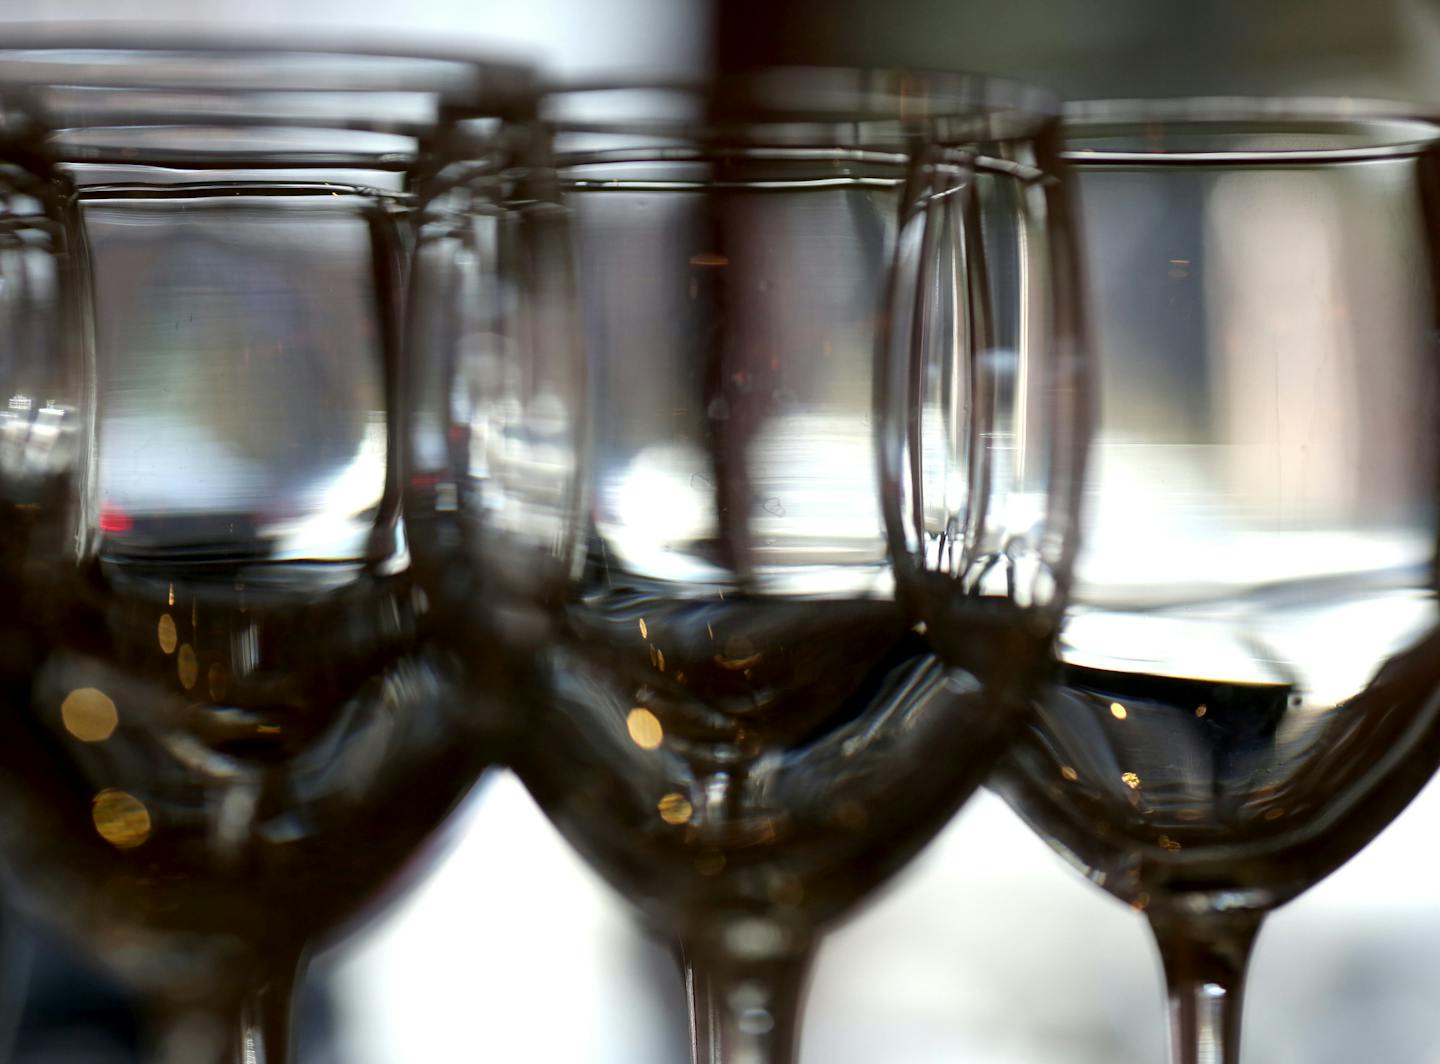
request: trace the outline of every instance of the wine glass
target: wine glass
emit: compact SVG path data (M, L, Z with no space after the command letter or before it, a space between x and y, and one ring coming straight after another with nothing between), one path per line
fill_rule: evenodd
M1063 684L1043 702L998 779L1015 810L1092 880L1149 917L1167 978L1176 1064L1238 1060L1245 965L1262 918L1352 857L1406 805L1431 774L1440 755L1440 631L1436 622L1437 448L1435 126L1358 102L1196 100L1078 106L1066 135L1082 208L1104 406L1072 609L1059 648Z
M691 1000L695 1060L791 1061L804 979L816 936L902 866L952 814L993 765L1020 715L1007 705L1045 658L1045 644L1020 607L978 614L951 667L939 663L894 598L877 475L875 356L896 242L912 239L911 209L926 203L957 225L973 181L974 142L999 141L1018 156L991 168L997 211L1017 214L1036 173L1027 146L1054 113L1040 93L981 79L836 70L761 70L695 87L572 87L549 98L557 175L572 227L584 342L584 363L561 346L503 343L504 329L447 326L413 350L415 369L431 362L432 409L440 411L449 379L453 478L438 494L470 528L474 549L449 570L481 574L467 595L469 645L501 648L530 721L513 763L552 823L660 935L679 941ZM939 299L947 314L986 286L952 247ZM524 501L487 483L499 459L529 462L536 474ZM543 561L530 565L484 543L518 534ZM1038 307L1050 282L1029 260L1019 268ZM1006 371L998 362L976 371L985 380ZM437 456L442 418L429 416Z
M460 60L196 43L12 48L0 53L4 139L0 374L9 405L0 424L3 589L0 854L16 904L79 941L137 988L154 1014L158 1055L173 1062L288 1060L290 990L316 937L335 934L419 869L414 859L495 752L483 719L450 695L450 660L427 639L424 596L414 588L398 504L397 361L414 183L438 166L453 118L523 114L530 92L524 72Z

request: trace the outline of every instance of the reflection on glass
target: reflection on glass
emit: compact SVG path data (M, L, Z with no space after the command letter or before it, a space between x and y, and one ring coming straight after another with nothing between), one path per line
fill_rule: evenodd
M972 652L943 667L895 600L877 470L875 360L891 266L919 155L946 118L973 131L999 128L1001 108L1030 102L1019 90L960 79L930 83L848 72L764 72L698 93L636 90L564 93L554 100L561 184L573 218L589 392L584 513L567 528L577 560L552 595L536 647L539 675L521 688L535 718L516 765L552 821L663 936L679 938L693 1010L696 1060L789 1061L796 1051L795 1019L814 936L902 866L965 798L999 753L1012 721L980 678L1037 662L1042 649L1001 616L972 630ZM970 170L961 164L936 179L954 191L966 188ZM1042 120L1022 107L1012 135L1024 136ZM991 670L986 651L1017 650Z
M15 254L0 249L0 294L8 293L0 384L12 397L0 472L3 614L0 848L21 905L74 937L128 980L154 1013L156 1058L177 1064L289 1059L289 990L315 938L340 932L413 869L416 850L465 793L494 750L488 734L449 692L450 659L425 639L427 601L410 581L392 437L400 306L414 197L407 174L442 102L466 113L487 104L453 89L480 79L473 64L220 50L0 52L0 87L17 84L15 125L34 132L11 171L0 232L27 234Z
M1239 1049L1238 1002L1245 960L1261 917L1346 861L1405 805L1430 774L1440 753L1440 662L1435 577L1437 463L1432 128L1424 124L1332 117L1317 110L1246 114L1195 102L1145 114L1082 116L1073 132L1105 396L1074 608L1061 637L1065 688L1045 704L1002 779L1015 807L1096 882L1149 915L1170 977L1177 1061L1233 1061Z
M383 321L374 300L373 257L396 252L373 242L371 214L384 215L385 203L348 191L281 187L157 198L100 189L81 194L93 272L99 371L98 489L105 554L124 556L183 551L331 561L363 558L384 488L386 472Z

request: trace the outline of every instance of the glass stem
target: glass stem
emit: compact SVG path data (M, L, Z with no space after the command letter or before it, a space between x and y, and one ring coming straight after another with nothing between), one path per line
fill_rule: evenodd
M291 1064L293 1043L293 1026L292 1022L294 993L303 969L298 961L296 963L276 965L263 983L255 987L240 1007L234 1027L235 1039L231 1054L234 1064Z
M1237 1064L1240 1060L1242 996L1250 956L1264 914L1246 911L1196 915L1150 914L1150 922L1161 955L1167 986L1173 1064Z
M157 1064L289 1064L292 1058L292 995L302 969L298 964L278 966L241 1001L225 997L212 1001L160 999L150 1003L152 1044L145 1058Z
M798 1059L800 1016L813 953L810 942L762 959L740 958L722 951L696 950L691 943L682 942L677 945L689 1006L692 1064L794 1064Z

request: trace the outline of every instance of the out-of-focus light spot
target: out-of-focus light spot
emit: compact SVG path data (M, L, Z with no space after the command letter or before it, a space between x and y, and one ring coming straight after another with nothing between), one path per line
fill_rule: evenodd
M178 644L178 634L176 625L172 616L167 613L160 617L157 627L157 639L162 652L167 655L174 653Z
M639 619L639 629L642 639L648 639L648 627L644 618L643 617Z
M193 688L198 678L199 667L198 662L194 649L187 643L180 647L177 659L177 675L182 685L187 691Z
M682 825L689 821L693 813L693 806L684 796L678 793L668 793L661 798L657 804L657 809L662 820L671 825Z
M755 645L742 635L733 635L723 643L720 649L724 652L724 656L732 661L738 661L755 657L756 653Z
M1208 707L1202 703L1195 709L1195 716L1198 718L1204 718L1208 711Z
M229 675L224 665L217 662L211 665L207 673L207 685L211 700L219 702L228 692Z
M1112 702L1109 707L1109 711L1114 718L1118 720L1125 720L1128 715L1128 711L1125 706L1117 702Z
M744 917L730 920L724 931L725 946L731 955L748 960L763 960L779 956L785 951L790 939L784 927L772 920L761 917ZM743 981L731 993L731 1004L740 1006L742 1012L763 1004L765 991L757 984Z
M746 672L759 663L763 655L759 653L755 653L743 658L729 658L719 655L714 656L715 663L721 667L730 671Z
M1284 809L1280 807L1273 807L1266 811L1263 818L1268 821L1273 821L1281 818L1284 814Z
M61 707L62 721L67 731L76 738L86 742L99 742L108 739L118 726L118 712L115 703L103 692L91 686L71 691L64 700Z
M729 265L729 259L725 255L712 252L702 252L691 256L689 261L692 266L711 268L723 267Z
M1062 766L1060 771L1063 778L1068 781L1073 782L1078 779L1078 772L1072 766Z
M1121 777L1123 783L1128 787L1132 789L1138 789L1141 784L1141 780L1137 773L1130 771L1126 771Z
M1182 844L1166 835L1162 834L1157 841L1158 845L1167 851L1174 852L1182 849Z
M768 1010L762 1007L755 1007L742 1010L738 1018L737 1025L743 1033L755 1036L760 1036L766 1034L774 1028L774 1018Z
M663 652L657 649L656 653L658 670L663 673L665 670L665 658Z
M96 830L107 842L119 849L130 849L140 846L150 837L152 824L148 810L143 802L123 790L108 788L98 793L92 801L92 820Z
M174 607L174 597L173 582L168 587L167 606Z
M664 735L663 728L658 718L648 709L641 707L635 707L627 714L626 725L631 740L643 750L656 750L662 743Z
M99 525L101 531L114 534L126 533L133 529L133 519L121 509L110 504L103 504L100 512Z

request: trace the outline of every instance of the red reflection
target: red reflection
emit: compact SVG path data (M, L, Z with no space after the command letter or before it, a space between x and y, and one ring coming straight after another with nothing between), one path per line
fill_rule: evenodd
M102 505L99 522L100 530L107 533L124 533L130 531L133 527L133 520L129 515L119 508L107 503Z

